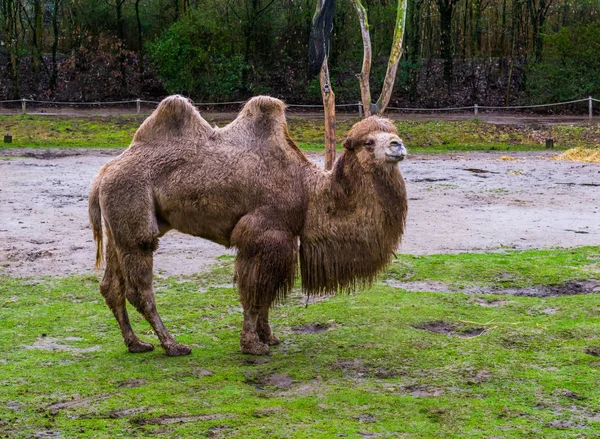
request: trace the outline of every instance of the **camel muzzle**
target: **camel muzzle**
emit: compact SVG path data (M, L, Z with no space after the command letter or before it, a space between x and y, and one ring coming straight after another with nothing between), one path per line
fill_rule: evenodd
M392 161L397 162L401 161L405 159L407 155L407 151L402 142L394 141L389 144L389 149L386 153L386 157Z

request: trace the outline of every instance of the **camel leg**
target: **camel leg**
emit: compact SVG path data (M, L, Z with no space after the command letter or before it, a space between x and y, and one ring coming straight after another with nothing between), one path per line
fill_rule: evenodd
M152 351L154 347L152 344L141 341L134 332L131 326L126 308L125 299L125 283L120 268L115 248L109 233L107 233L106 262L106 269L100 285L100 290L107 304L113 313L120 327L125 344L130 352L137 353Z
M260 341L269 345L277 345L281 342L272 332L271 328L268 321L269 306L263 306L260 310L258 315L257 326L256 330L259 337Z
M261 341L257 332L258 318L260 309L254 306L248 305L244 307L244 318L242 331L240 339L240 344L242 353L256 355L264 355L269 353L269 346Z
M269 344L276 344L277 339L272 336L268 321L268 309L275 300L282 297L290 290L293 285L297 260L297 241L291 233L277 228L268 222L267 217L254 214L243 217L235 227L232 233L232 244L237 247L238 251L235 268L235 275L241 301L244 311L244 321L240 341L242 352L257 355L263 355L269 353Z
M145 318L150 324L159 338L161 345L168 356L177 356L190 354L192 349L177 342L164 325L159 315L156 307L154 291L152 286L153 276L152 270L153 266L153 262L152 253L154 246L143 245L135 250L121 251L121 259L124 273L126 278L127 290L126 296L129 301Z

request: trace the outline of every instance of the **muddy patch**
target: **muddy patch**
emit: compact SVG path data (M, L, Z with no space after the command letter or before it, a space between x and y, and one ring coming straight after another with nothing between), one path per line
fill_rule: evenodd
M365 376L370 373L370 369L365 363L358 359L352 359L350 360L343 360L333 363L333 368L342 371L345 376L352 378L357 378Z
M589 346L585 351L586 354L593 356L600 357L600 346Z
M405 290L411 292L451 292L450 287L445 283L441 281L400 281L392 279L387 279L384 283L389 286L396 288Z
M153 418L144 418L133 421L137 426L152 425L169 425L183 423L203 422L215 420L230 419L234 417L234 415L226 414L205 414L203 415L187 415L175 416L165 415Z
M198 378L200 378L214 375L214 372L211 371L206 369L195 369L192 374Z
M257 390L264 390L268 388L275 390L288 390L295 383L291 377L288 373L276 373L269 375L263 376L250 372L246 372L246 383L254 385Z
M445 393L444 389L432 386L418 385L414 385L412 386L408 386L403 389L403 393L409 394L414 397L437 397L441 396Z
M61 431L42 430L33 433L30 437L33 438L37 439L50 438L58 438L62 437Z
M417 329L444 335L462 338L473 338L481 335L486 332L486 328L480 327L471 327L460 325L456 323L440 320L436 320L438 321L424 322L413 327Z
M59 340L55 338L44 335L41 335L31 346L25 346L25 349L31 350L32 349L42 350L56 352L85 353L93 352L101 350L101 346L96 345L85 348L76 348L63 343ZM64 340L71 341L77 341L82 339L76 338L69 338L69 337Z
M122 388L138 388L144 386L148 382L144 379L130 379L121 382L117 384L117 387Z
M328 331L332 327L330 324L314 323L309 324L300 326L291 329L294 334L317 334Z
M559 284L545 285L538 285L523 287L517 287L501 288L485 286L480 287L476 286L461 288L454 288L442 282L436 281L421 281L417 282L409 281L400 281L389 279L384 282L390 286L412 292L446 292L451 293L456 292L466 294L504 295L520 297L537 297L541 298L573 295L590 294L596 294L600 293L600 280L595 279L581 280L573 280ZM499 306L501 303L494 305L492 301L488 300L490 306ZM483 302L479 302L482 306L486 306Z
M17 401L8 401L6 404L6 408L10 410L16 411L20 410L23 406L23 404Z
M71 400L66 401L62 401L53 403L46 407L46 411L47 409L51 415L55 415L63 410L81 407L88 407L95 402L109 398L112 394L100 394L91 397L83 398L78 395L74 395Z
M263 408L254 410L252 413L253 416L258 418L267 417L273 416L284 411L284 409L280 407L266 407L268 408Z
M285 390L291 388L293 381L289 374L285 373L276 373L263 378L262 383L263 385Z
M484 383L491 379L492 375L487 369L475 370L470 369L463 372L464 377L465 384L472 385L476 385Z
M476 289L472 292L479 294L498 294L522 297L540 297L538 298L553 297L587 294L595 294L600 293L600 281L595 279L579 280L569 281L561 284L547 285L537 285L528 287L495 289L491 288L486 288Z
M145 407L137 407L135 408L127 408L115 410L109 413L108 417L112 419L129 418L138 415L146 411L148 409Z
M505 305L511 301L507 300L490 298L476 298L471 301L483 307L500 307Z
M268 357L264 356L265 357L252 357L244 358L243 361L245 364L254 366L259 365L265 364L271 361L272 360Z
M390 368L379 366L369 365L358 359L350 359L348 360L341 360L332 364L332 368L339 370L348 378L352 378L354 379L368 376L383 379L391 379L406 376L406 372L402 370L394 368Z
M362 423L373 423L377 422L377 421L376 417L371 414L366 413L364 414L360 414L358 417L358 421Z
M463 168L464 171L470 172L476 174L497 174L498 172L488 170L484 169L476 168Z

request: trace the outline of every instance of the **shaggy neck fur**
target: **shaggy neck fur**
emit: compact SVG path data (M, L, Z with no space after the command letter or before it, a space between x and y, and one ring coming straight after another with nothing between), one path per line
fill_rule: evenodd
M329 174L314 168L308 179L309 203L305 225L301 236L300 259L303 290L309 295L322 294L353 289L358 285L370 284L376 275L389 261L400 243L404 229L407 209L405 185L398 167L390 164L375 164L359 160L358 156L361 152L347 151L338 160Z

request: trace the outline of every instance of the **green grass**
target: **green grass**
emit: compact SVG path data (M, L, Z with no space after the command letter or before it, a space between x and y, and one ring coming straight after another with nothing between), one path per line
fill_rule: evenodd
M82 148L118 148L125 147L130 143L134 133L144 119L140 116L83 117L18 115L1 115L0 120L0 134L7 133L13 136L12 144L3 144L4 147L61 148L77 147Z
M530 151L544 150L543 140L548 137L553 137L558 150L578 146L594 147L600 140L600 126L556 126L541 130L525 127L493 125L475 120L466 121L396 121L399 132L411 153L440 153L456 151ZM0 148L30 147L35 148L93 148L124 148L129 144L134 133L143 120L144 116L74 117L60 116L7 115L1 115L0 120L0 134L7 133L13 135L13 144L0 144ZM288 121L291 135L301 148L307 151L322 151L324 134L323 120L290 117ZM337 137L341 140L350 128L358 119L344 119L337 122ZM222 126L229 121L209 119L211 123L217 123Z
M505 288L555 284L571 280L579 280L593 278L599 273L589 270L591 264L595 263L600 271L600 255L596 247L585 247L570 251L559 249L548 250L510 251L499 253L466 253L454 255L447 254L424 256L398 255L396 261L388 270L386 274L389 278L406 281L422 281L426 280L441 281L457 287L480 286L496 286Z
M263 363L239 352L240 309L234 289L214 287L232 278L232 260L226 256L213 271L185 280L163 279L156 281L157 302L166 324L180 341L194 347L191 357L167 358L160 349L140 356L127 353L112 315L98 293L98 280L95 276L31 279L0 277L0 437L83 437L167 437L286 438L387 437L426 438L539 438L598 437L600 433L600 389L598 385L599 358L586 354L586 349L599 343L600 297L596 294L539 299L520 297L408 292L379 284L356 294L335 296L306 307L297 291L272 313L272 323L282 342ZM506 272L514 276L515 285L524 286L597 276L600 247L582 249L416 257L401 256L382 278L441 280L452 284L456 279L505 286ZM460 334L476 328L482 334L468 339L417 329L425 323L440 321L453 325ZM134 327L145 340L156 342L151 330L136 312L130 312ZM317 334L295 334L292 328L317 322L330 329ZM482 307L477 299L503 299L497 307ZM46 346L56 350L35 349Z

